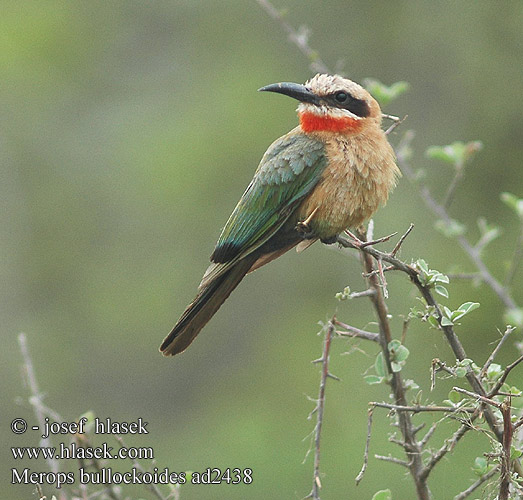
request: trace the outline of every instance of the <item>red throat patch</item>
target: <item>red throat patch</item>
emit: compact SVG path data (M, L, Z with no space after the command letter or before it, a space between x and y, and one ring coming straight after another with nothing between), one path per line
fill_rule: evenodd
M361 121L350 117L335 118L327 116L320 116L313 113L303 112L299 114L300 125L303 131L307 133L318 131L325 131L343 133L353 133L358 131L361 126Z

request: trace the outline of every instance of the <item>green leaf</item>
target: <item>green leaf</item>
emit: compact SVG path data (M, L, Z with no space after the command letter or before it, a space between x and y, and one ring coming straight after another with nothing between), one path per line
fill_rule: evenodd
M400 345L395 354L395 361L400 362L401 362L405 361L408 357L410 353L408 349L408 348L403 345Z
M452 164L456 164L460 159L463 155L463 151L464 147L463 143L454 143L454 145L440 146L432 146L427 149L425 154L429 158L439 160Z
M435 281L441 283L449 284L450 282L448 276L441 273L438 273L435 277Z
M462 235L466 232L466 227L459 222L453 219L449 221L440 220L435 221L434 225L435 229L442 233L446 238L451 238Z
M501 365L494 363L493 363L488 367L486 375L488 379L494 380L500 377L503 371Z
M392 500L392 494L390 489L385 489L387 490L381 490L377 492L373 495L372 500Z
M377 355L376 360L374 366L376 374L381 377L383 377L386 375L386 371L384 357L382 352L381 352Z
M426 156L430 158L440 160L457 166L461 166L473 156L478 151L482 149L482 143L479 141L475 141L464 143L460 141L456 141L449 145L443 146L432 146L427 149Z
M437 318L433 316L429 316L427 319L428 323L434 328L438 328L439 326L439 324Z
M400 363L392 361L391 362L391 368L394 373L400 372L404 364L405 363Z
M418 268L426 274L428 274L429 270L428 266L425 260L421 259L418 259L415 264Z
M445 327L446 326L453 326L454 324L450 319L445 316L443 316L441 320L441 326Z
M467 373L467 371L465 367L460 366L455 369L455 373L456 377L461 378L465 377Z
M504 319L507 324L516 326L521 327L523 326L523 308L515 308L513 309L507 309L504 315Z
M451 320L455 321L461 318L467 314L480 307L480 303L470 302L466 302L461 305L457 310L452 313Z
M448 396L449 400L454 404L456 404L460 402L462 398L462 397L460 393L453 389L449 392Z
M348 286L344 288L342 292L340 292L336 293L335 298L340 301L346 300L350 298L351 290L349 286Z
M440 285L436 285L435 288L436 293L437 293L440 295L446 297L444 298L449 298L449 294L448 291L444 286Z
M511 193L505 192L500 194L501 200L518 215L519 218L523 219L523 198L519 198Z
M364 376L364 379L367 384L372 385L379 384L383 381L383 377L378 376L374 375L366 375L368 376Z
M472 469L476 475L481 476L485 475L488 471L488 464L487 460L483 457L476 457Z
M376 79L368 78L363 81L366 88L379 103L382 108L384 107L392 101L396 99L402 94L408 90L409 86L407 82L402 81L391 84L393 85L387 86Z
M406 379L405 381L404 379L404 386L405 390L414 389L418 389L419 387L419 386L414 380L410 379Z
M514 460L522 456L523 454L523 450L518 449L513 445L511 445L510 459L513 460Z

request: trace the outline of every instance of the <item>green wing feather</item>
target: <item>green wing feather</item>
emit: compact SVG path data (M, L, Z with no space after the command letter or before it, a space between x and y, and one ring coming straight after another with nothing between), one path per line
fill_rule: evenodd
M319 180L327 162L323 143L302 133L292 132L274 142L264 155L254 177L224 227L211 258L215 264L210 267L202 283L206 282L229 267L223 264L232 263L256 250L272 236L284 224L300 201L312 190Z

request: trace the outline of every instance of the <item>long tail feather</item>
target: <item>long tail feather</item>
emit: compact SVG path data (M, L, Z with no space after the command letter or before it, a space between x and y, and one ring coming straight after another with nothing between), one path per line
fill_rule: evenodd
M251 255L241 260L236 264L232 268L209 283L201 289L195 299L189 304L181 317L170 333L164 340L159 350L166 356L174 355L183 351L191 344L194 339L248 272L257 258Z

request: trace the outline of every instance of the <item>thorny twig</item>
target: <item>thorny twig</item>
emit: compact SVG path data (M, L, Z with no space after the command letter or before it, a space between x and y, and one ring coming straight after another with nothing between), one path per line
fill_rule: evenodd
M479 375L481 380L486 374L488 369L498 353L504 343L509 336L515 329L515 327L507 326L505 332L488 358L483 366Z
M359 329L346 324L339 321L339 320L335 319L334 324L344 329L345 331L336 330L336 333L342 336L354 337L372 341L375 342L379 342L379 334Z
M276 21L277 21L287 34L289 39L302 53L309 61L312 71L324 73L330 73L329 69L319 56L317 51L311 48L308 42L308 31L304 27L299 31L295 30L284 18L281 12L276 9L269 0L257 0L258 4Z
M355 479L356 485L358 485L362 479L365 472L368 464L368 460L370 443L372 424L373 412L374 408L370 407L368 410L368 414L367 431L366 443L364 453L364 458L362 467L360 471Z
M314 460L313 483L311 493L305 498L311 498L314 500L320 500L319 492L322 486L320 476L320 454L321 432L323 421L325 402L325 390L328 377L336 379L329 371L329 362L330 348L333 335L335 332L335 317L328 324L325 330L325 337L322 357L313 362L321 363L322 367L318 400L315 407L309 416L310 417L315 413L317 418L314 430Z
M495 474L499 472L499 467L495 467L482 476L465 490L459 494L454 497L454 500L464 500L483 484L492 478Z
M372 246L360 246L359 240L355 245L342 237L338 237L338 241L343 247L343 242L349 242L350 246L358 248L361 252L364 270L368 277L369 287L374 289L376 293L370 297L378 318L380 332L379 336L381 348L387 369L391 378L390 382L395 402L398 406L408 406L403 381L400 373L392 370L388 346L392 339L391 331L385 299L378 277L373 273L374 269L372 257L375 251ZM421 456L421 449L415 437L415 433L410 414L406 412L398 412L398 421L404 444L403 447L408 458L406 462L390 457L390 461L397 463L403 463L408 467L415 484L419 500L430 500L430 493L426 481L420 480L420 473L423 468L423 464ZM381 259L390 262L389 258L397 260L389 255L379 251L378 254L388 257ZM362 234L360 240L367 240L366 235Z
M398 405L381 402L371 402L368 404L374 407L379 407L389 409L396 411L405 412L417 413L424 412L439 412L454 413L459 412L470 413L474 413L475 408L462 407L456 406L457 407L442 406L430 405L426 406L422 405Z
M42 405L42 394L40 393L32 362L27 345L26 335L23 333L19 333L18 340L20 349L24 362L23 366L25 377L30 393L29 401L33 408L37 420L42 433L45 426L45 411ZM54 457L45 457L51 471L54 473L58 473L59 469L58 461ZM49 437L41 437L40 444L41 448L49 448L51 445Z

